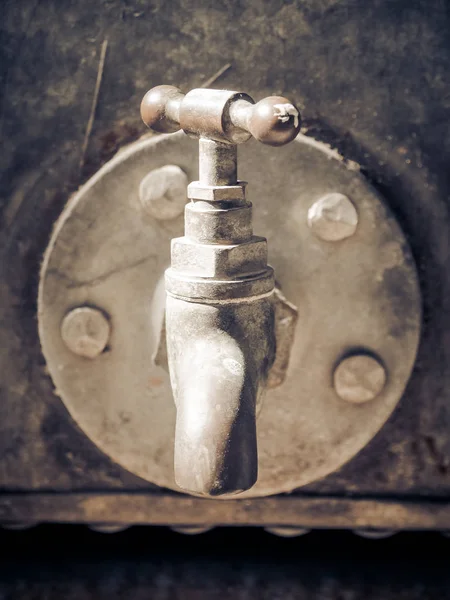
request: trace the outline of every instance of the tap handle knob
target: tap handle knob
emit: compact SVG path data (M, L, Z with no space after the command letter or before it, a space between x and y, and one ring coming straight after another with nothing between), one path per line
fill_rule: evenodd
M252 107L248 119L248 130L255 139L264 144L272 146L282 146L292 141L298 134L300 130L300 114L297 108L289 100L284 97L278 96L270 96L261 100Z
M187 134L230 144L242 143L252 137L267 145L280 146L288 143L294 139L300 130L300 115L296 106L287 99L280 96L267 97L255 104L253 99L245 93L224 90L202 89L195 89L184 95L177 87L162 85L151 89L144 97L141 104L141 115L144 122L149 128L157 132L170 133L183 129Z
M166 85L161 85L151 89L145 95L140 106L142 120L149 128L156 132L163 133L172 133L180 130L180 119L179 115L181 102L185 95L177 87Z

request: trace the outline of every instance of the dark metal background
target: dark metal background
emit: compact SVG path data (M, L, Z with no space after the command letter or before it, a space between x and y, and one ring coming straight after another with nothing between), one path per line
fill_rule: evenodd
M450 596L449 541L436 534L402 534L384 541L362 540L350 533L315 533L299 539L279 539L262 531L223 529L197 536L181 536L161 528L133 529L112 536L94 533L80 527L42 527L28 532L4 532L0 537L0 600L273 600L448 600Z
M342 470L301 490L308 493L448 496L450 489L450 354L449 231L450 97L450 5L444 0L353 0L241 1L87 0L3 0L0 29L1 123L0 234L0 484L3 490L64 490L151 489L150 485L124 471L100 453L71 420L53 391L39 348L36 321L36 294L39 264L52 227L69 195L121 146L146 132L139 118L139 102L147 89L159 83L173 83L186 90L199 85L227 62L232 65L215 87L242 88L257 98L276 93L290 95L302 109L308 134L335 145L346 157L360 163L365 173L388 199L410 240L420 271L425 313L423 338L415 372L400 407L373 442ZM99 65L100 48L106 38L108 45L93 129L84 155L83 146Z

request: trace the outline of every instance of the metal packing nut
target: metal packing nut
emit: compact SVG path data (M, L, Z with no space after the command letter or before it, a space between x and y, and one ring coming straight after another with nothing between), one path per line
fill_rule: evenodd
M171 265L172 269L178 272L205 278L228 279L236 277L240 278L265 272L267 265L267 242L265 238L254 236L249 240L243 243L222 245L218 244L200 244L187 238L175 238L172 243L172 260Z
M237 182L237 185L212 186L202 185L198 180L189 184L187 190L188 199L211 201L223 201L227 200L240 201L245 201L245 188L248 182Z
M185 236L201 244L220 243L236 244L248 241L252 238L253 233L252 220L252 207L251 203L247 202L241 206L235 206L230 210L226 201L209 202L196 200L191 202L186 206L185 213Z

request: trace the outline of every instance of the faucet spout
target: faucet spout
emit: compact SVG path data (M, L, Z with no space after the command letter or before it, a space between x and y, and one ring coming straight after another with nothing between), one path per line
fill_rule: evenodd
M177 409L175 441L175 479L180 488L197 494L209 496L237 493L251 488L257 480L258 466L255 411L258 396L266 379L268 369L273 360L274 346L268 332L273 331L273 312L271 299L265 298L243 304L239 303L224 306L190 303L169 296L167 300L167 329L171 378Z
M273 271L267 264L267 243L265 239L253 235L250 203L245 200L245 184L237 181L228 186L211 186L194 181L187 189L191 201L185 208L185 236L172 240L171 268L166 271L166 336L169 368L177 413L175 440L175 480L181 488L194 493L211 496L236 493L249 489L256 482L258 465L255 415L256 401L264 385L275 354L274 310L272 298L274 287ZM226 156L227 148L220 148L220 156ZM225 195L225 200L216 199L216 194Z

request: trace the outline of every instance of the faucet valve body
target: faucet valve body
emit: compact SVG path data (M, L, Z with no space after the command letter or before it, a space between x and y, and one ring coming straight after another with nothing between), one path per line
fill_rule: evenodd
M245 183L234 186L238 191L235 199L221 200L207 200L191 197L185 209L185 236L172 240L171 267L166 273L166 289L169 294L193 302L211 303L230 302L245 298L266 296L271 293L274 287L273 269L267 265L267 242L265 238L254 236L252 226L252 204L245 200ZM200 197L202 189L191 185L188 189L189 196L193 196L196 188Z
M237 180L237 145L253 136L269 145L282 145L294 139L300 129L298 111L287 99L278 97L268 98L256 104L244 93L215 90L193 90L185 96L176 88L160 85L146 94L140 108L144 122L158 132L173 132L180 128L189 134L200 138L199 180L188 185L188 203L185 209L185 236L172 240L171 266L166 272L166 331L170 375L177 411L175 442L175 480L180 487L193 493L211 496L241 492L253 486L257 477L256 406L275 356L274 316L272 298L275 274L267 262L267 240L252 234L252 204L245 199L245 183Z

